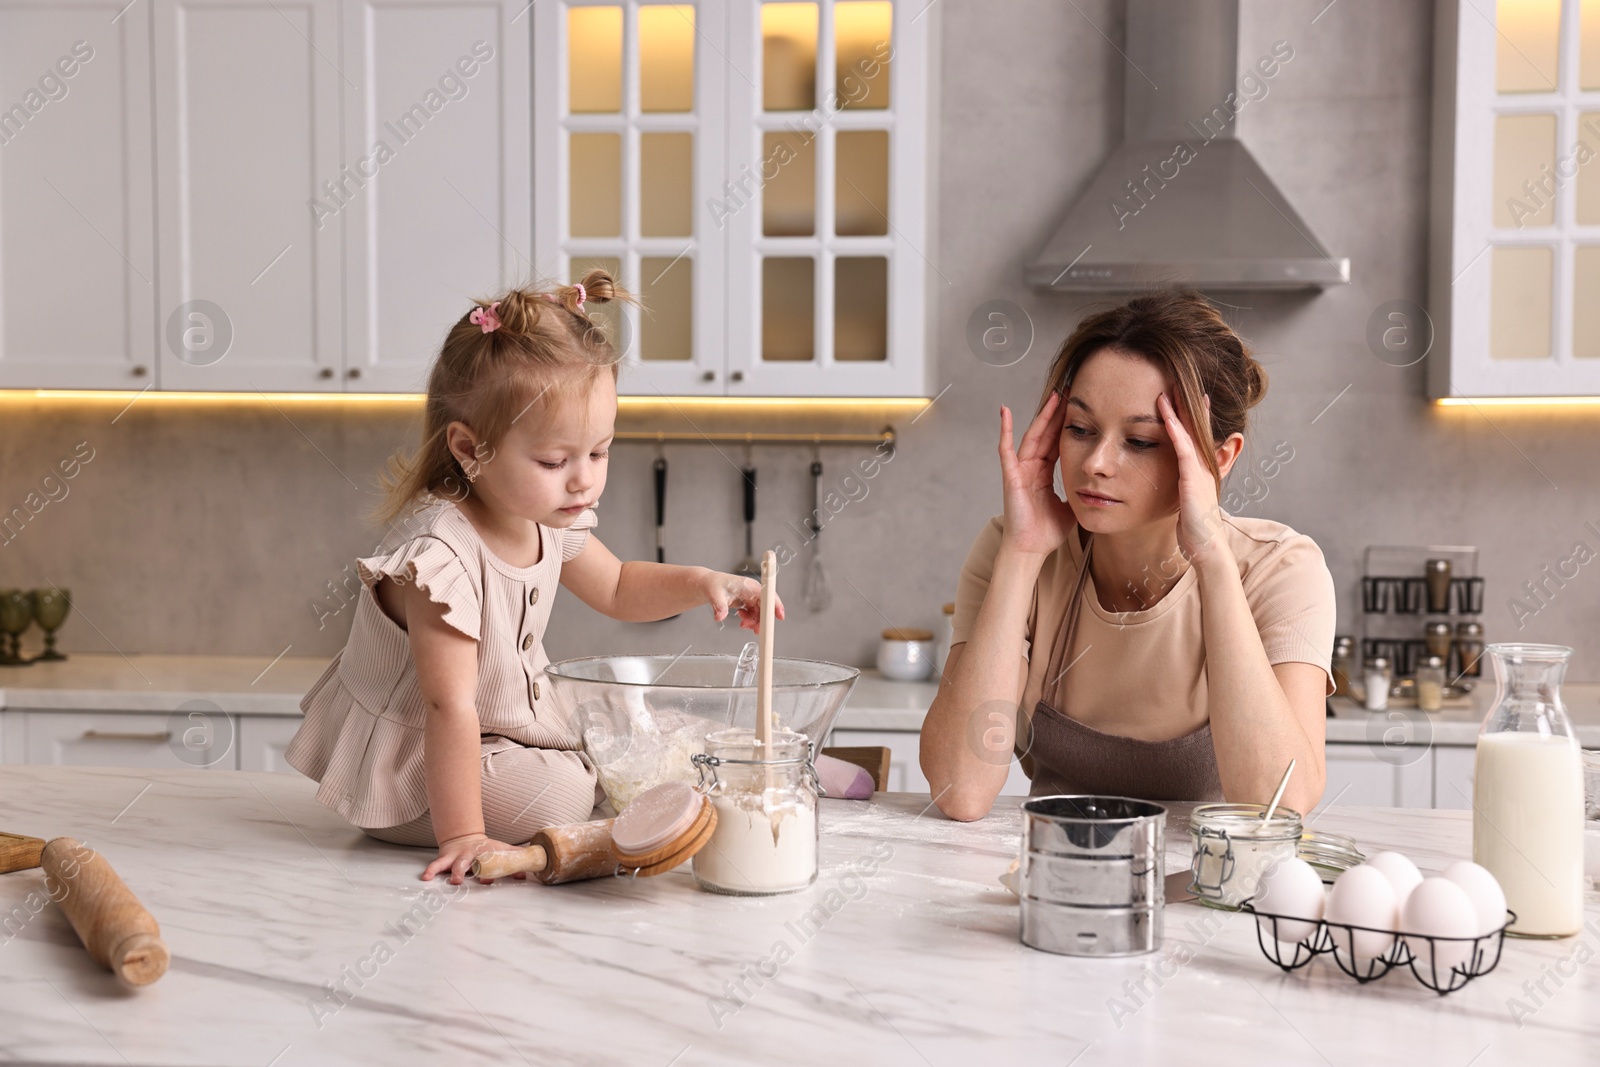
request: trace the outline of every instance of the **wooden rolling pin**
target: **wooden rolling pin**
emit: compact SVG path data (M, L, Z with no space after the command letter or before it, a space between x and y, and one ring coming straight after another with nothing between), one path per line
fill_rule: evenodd
M620 867L611 846L612 819L544 828L534 835L529 845L522 848L485 853L473 861L472 872L474 876L487 879L500 878L523 872L532 874L546 885L612 876Z
M43 846L40 859L51 898L57 900L91 957L132 985L146 985L160 978L167 970L170 954L160 937L158 924L102 856L71 837L56 837Z

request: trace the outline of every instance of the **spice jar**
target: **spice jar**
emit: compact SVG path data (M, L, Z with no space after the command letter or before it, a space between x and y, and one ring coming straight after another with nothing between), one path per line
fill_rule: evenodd
M1427 594L1427 609L1429 613L1444 614L1449 611L1449 596L1451 584L1452 566L1450 559L1429 559L1425 566L1425 575Z
M1449 622L1443 621L1432 621L1425 624L1424 631L1424 639L1427 654L1445 659L1449 656L1452 640L1452 628Z
M1365 707L1372 711L1381 711L1387 709L1392 676L1390 661L1383 656L1374 657L1366 663L1364 671L1365 699Z
M734 895L767 895L798 891L814 883L818 873L817 781L811 743L806 736L787 730L774 731L771 744L763 750L749 727L715 731L706 738L706 752L692 756L700 772L700 784L711 800L717 818L709 843L693 856L693 875L702 889Z
M1418 709L1428 711L1437 711L1441 708L1446 674L1444 659L1437 655L1427 655L1415 671L1415 690Z
M1190 835L1194 850L1189 891L1195 893L1203 904L1234 911L1254 894L1266 869L1284 859L1295 856L1302 832L1302 815L1280 805L1267 820L1265 804L1211 803L1197 806L1190 815Z
M1482 663L1481 658L1484 646L1482 624L1475 621L1464 621L1456 624L1455 647L1458 663L1458 669L1463 676L1480 677L1482 672Z
M1354 638L1346 635L1337 636L1332 658L1332 672L1335 689L1333 696L1350 696L1350 676L1354 667Z

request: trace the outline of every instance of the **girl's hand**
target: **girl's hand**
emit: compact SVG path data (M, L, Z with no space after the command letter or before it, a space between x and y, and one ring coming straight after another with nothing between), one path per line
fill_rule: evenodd
M470 872L473 861L481 854L486 852L510 850L517 847L488 838L485 834L470 834L440 842L438 856L426 867L421 880L432 880L435 874L449 871L448 883L459 886ZM486 884L493 880L479 879Z
M999 451L1004 497L1004 541L1019 552L1041 556L1047 555L1064 544L1077 523L1070 508L1054 491L1054 472L1059 457L1060 437L1065 418L1065 403L1059 393L1052 392L1026 433L1019 448L1014 448L1012 417L1009 408L1002 406Z
M1217 517L1220 512L1217 485L1211 470L1200 456L1189 423L1179 417L1171 400L1163 393L1157 397L1158 413L1162 416L1178 460L1179 486L1179 516L1177 534L1180 552L1194 565L1200 565L1226 546L1219 536L1220 528ZM1206 402L1209 417L1209 396Z
M700 589L713 610L715 621L722 622L733 609L738 613L740 627L759 633L761 584L759 580L733 574L711 571L701 580ZM785 617L781 597L775 596L774 611L776 619L781 620Z

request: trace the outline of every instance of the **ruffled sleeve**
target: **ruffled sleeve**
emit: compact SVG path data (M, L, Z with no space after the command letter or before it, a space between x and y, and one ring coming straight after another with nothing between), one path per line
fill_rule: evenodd
M433 602L445 607L444 621L473 640L481 637L482 595L468 569L453 549L444 541L436 537L424 535L411 539L387 555L360 558L356 560L360 580L370 589L380 578L387 577L402 585L414 584Z
M584 510L570 526L560 531L563 561L571 560L582 551L589 538L589 531L596 526L598 519L595 511L592 507Z

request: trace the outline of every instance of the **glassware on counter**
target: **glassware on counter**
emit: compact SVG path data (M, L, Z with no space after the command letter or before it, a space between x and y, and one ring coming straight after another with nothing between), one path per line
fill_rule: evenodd
M1429 654L1419 665L1415 673L1415 694L1418 708L1427 711L1439 711L1442 706L1446 677L1445 660L1436 654Z
M1189 824L1193 852L1190 889L1202 903L1227 910L1236 910L1243 901L1254 895L1265 870L1280 859L1295 856L1302 837L1302 815L1280 805L1269 819L1263 819L1268 807L1262 804L1208 803L1194 807Z
M818 875L818 787L810 739L789 730L774 731L771 747L763 751L752 729L734 728L707 735L705 752L692 759L700 774L700 784L711 801L717 817L709 843L692 857L692 870L697 883L706 890L733 895L770 895L798 891L811 885Z
M21 634L26 631L33 619L33 604L29 593L19 589L0 589L0 634L5 634L5 640L0 643L0 666L20 666L34 662L20 654Z
M1563 646L1534 644L1492 644L1487 646L1497 685L1496 699L1481 728L1476 747L1473 800L1473 859L1496 877L1505 893L1508 908L1518 916L1508 932L1519 937L1557 938L1578 934L1583 922L1585 796L1581 750L1561 699L1560 688L1572 649Z
M1392 683L1392 672L1390 662L1386 657L1379 656L1371 659L1364 665L1364 704L1367 709L1373 711L1382 711L1387 709L1390 688Z
M32 616L45 632L45 649L36 659L40 661L58 661L67 659L66 655L55 649L55 631L66 621L71 605L70 590L56 588L32 590Z

